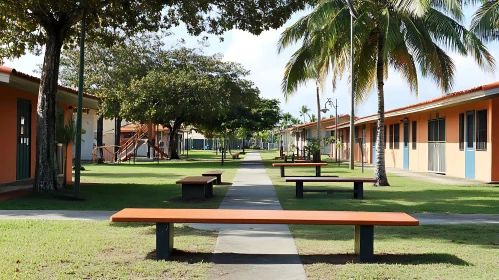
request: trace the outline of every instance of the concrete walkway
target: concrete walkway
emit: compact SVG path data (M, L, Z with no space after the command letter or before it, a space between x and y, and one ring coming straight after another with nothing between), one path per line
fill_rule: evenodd
M295 245L294 240L287 225L191 225L197 228L220 230L214 256L212 260L215 264L210 273L217 279L306 279L306 275ZM265 170L259 154L248 153L236 175L220 207L222 209L259 209L282 210L272 183Z

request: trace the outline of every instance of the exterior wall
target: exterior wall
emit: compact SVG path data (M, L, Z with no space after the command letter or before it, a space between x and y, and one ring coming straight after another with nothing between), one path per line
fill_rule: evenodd
M97 129L97 116L95 110L89 110L88 114L84 112L82 114L82 129L85 130L85 134L82 134L81 153L81 160L88 161L92 160L92 154L93 150L96 146L96 140L95 133ZM76 121L76 112L73 116L73 120ZM73 155L75 155L75 151L73 147Z
M31 101L31 139L30 141L31 157L30 178L34 178L35 168L36 144L36 117L37 95L32 93L9 87L4 84L0 83L0 125L2 128L2 137L0 137L0 146L2 150L2 160L0 164L0 183L6 183L16 181L17 151L17 99L22 98Z
M459 150L459 114L469 111L487 110L487 151L475 151L475 179L489 182L492 181L499 181L499 161L493 161L492 159L499 158L499 146L492 144L492 139L499 139L499 130L494 132L492 128L494 124L499 122L499 114L494 112L499 112L499 98L496 98L452 107L393 117L385 119L386 133L388 139L390 136L389 128L391 124L400 124L399 149L391 148L389 142L386 138L385 157L385 163L387 167L403 168L404 158L404 128L402 120L408 117L409 127L409 170L420 172L428 172L428 121L436 118L437 114L439 118L445 118L445 123L446 127L445 134L445 162L446 166L445 170L445 174L450 176L465 178L465 152ZM372 158L372 148L373 144L372 137L373 122L368 122L366 126L365 161L373 163ZM417 139L416 149L412 149L412 124L413 120L417 122L416 140ZM348 135L343 139L343 153L342 160L348 160L346 154L347 150ZM360 162L361 158L360 153L360 149L357 143L354 149L355 157L355 161ZM338 129L338 135L349 133L347 128ZM361 138L361 124L359 124L358 133ZM334 157L334 151L330 154Z
M499 124L499 98L491 99L491 109L489 114L490 118L489 124L489 133L488 133L490 141L489 140L490 147L491 157L491 182L499 182L499 142L496 140L499 139L499 129L493 129L493 127L497 127ZM492 140L493 139L496 141L492 142Z

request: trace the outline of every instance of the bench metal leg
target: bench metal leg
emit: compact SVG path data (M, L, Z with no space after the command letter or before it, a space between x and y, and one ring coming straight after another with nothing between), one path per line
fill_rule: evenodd
M355 225L355 252L359 257L360 262L372 262L374 253L374 226L370 225Z
M208 198L213 197L213 182L211 182L209 183L204 186L205 192L205 197Z
M285 177L285 175L284 166L280 166L280 169L281 177Z
M296 198L300 198L299 199L303 198L303 182L296 182Z
M174 231L174 223L156 223L156 260L164 260L168 259L173 249Z
M363 199L363 182L354 182L354 198L359 199Z
M182 184L182 199L204 199L206 195L206 185L194 184Z
M321 176L321 166L316 166L316 176L319 177Z

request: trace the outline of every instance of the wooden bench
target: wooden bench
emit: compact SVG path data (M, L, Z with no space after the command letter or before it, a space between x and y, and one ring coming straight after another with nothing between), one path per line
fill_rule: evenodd
M284 168L287 167L315 167L316 169L316 176L321 176L321 166L327 166L327 163L322 162L318 163L314 163L306 162L298 163L286 162L284 163L273 163L272 166L279 167L280 167L281 171L281 177L285 177L285 172Z
M173 249L174 223L204 223L237 224L296 224L319 225L355 225L354 233L355 253L359 256L359 260L363 262L369 262L373 261L374 226L418 226L420 222L405 213L391 212L364 212L342 211L300 211L278 210L244 210L222 209L148 209L126 208L112 215L110 219L113 222L147 222L156 223L156 258L159 260L168 259Z
M237 152L239 153L232 154L232 159L239 159L240 152Z
M210 171L203 173L202 172L202 176L206 176L211 177L215 176L216 178L216 182L214 184L220 185L222 182L221 177L224 172L223 170L213 170L215 171Z
M193 198L201 199L213 197L213 182L217 180L217 177L197 176L189 176L177 181L176 184L182 184L182 198L185 199L195 199Z
M339 192L353 192L354 198L363 199L363 183L374 183L378 181L371 178L356 178L354 177L350 178L328 177L287 177L285 182L296 182L296 198L303 198L303 192L324 192L328 193ZM305 182L333 182L337 183L342 182L353 182L353 190L336 190L314 189L306 189L305 191L303 184Z

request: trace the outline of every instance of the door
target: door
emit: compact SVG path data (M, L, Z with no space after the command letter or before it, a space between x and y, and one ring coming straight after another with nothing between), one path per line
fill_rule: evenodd
M374 124L372 124L372 159L372 164L376 164L376 146L377 130L377 126L375 122Z
M465 127L465 178L471 179L475 179L475 147L476 149L475 142L475 112L473 111L466 112Z
M31 165L30 156L31 132L31 101L19 98L17 101L17 151L16 174L16 180L22 180L30 178L30 169Z
M404 134L403 151L404 155L403 168L405 169L409 169L409 127L409 123L410 122L406 121L404 123Z
M432 172L441 173L445 174L446 171L445 150L446 139L445 134L446 131L445 118L439 118L437 119L432 119L428 121L428 171Z

